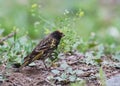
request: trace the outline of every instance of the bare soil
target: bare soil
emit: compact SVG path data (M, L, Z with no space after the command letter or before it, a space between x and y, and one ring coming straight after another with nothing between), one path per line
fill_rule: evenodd
M46 69L42 63L41 61L36 61L36 66L32 67L24 67L21 71L17 72L16 73L14 68L8 69L4 69L6 68L2 65L0 68L0 71L1 69L3 75L6 76L6 81L5 79L2 83L1 81L1 86L70 86L71 81L67 80L68 81L59 81L55 79L54 78L54 77L60 76L65 70L61 68L60 69L60 65L64 63L65 61L68 65L68 66L74 70L82 70L83 72L84 73L76 74L76 76L86 81L86 86L101 86L100 78L95 76L96 74L100 74L99 73L100 66L93 65L87 64L84 62L79 61L85 58L81 55L72 54L74 55L64 55L65 58L61 58L57 61L53 63L50 67L50 69ZM113 77L117 75L120 75L120 70L119 68L107 65L101 65L105 73L106 79L107 80L111 79L111 77ZM59 74L55 74L50 70L59 70L60 72ZM51 75L54 79L48 79Z

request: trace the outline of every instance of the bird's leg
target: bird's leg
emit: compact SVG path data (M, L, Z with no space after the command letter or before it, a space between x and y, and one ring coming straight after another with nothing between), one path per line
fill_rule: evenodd
M48 68L45 62L46 61L43 61L44 67L47 69Z
M45 69L49 71L50 69L46 64L44 59L43 63L45 68Z

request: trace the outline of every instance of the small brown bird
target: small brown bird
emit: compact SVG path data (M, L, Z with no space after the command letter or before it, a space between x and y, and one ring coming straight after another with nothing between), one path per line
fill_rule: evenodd
M24 58L24 61L20 68L21 69L26 66L30 64L32 62L36 60L42 60L46 68L46 66L44 62L46 58L50 57L50 55L55 51L53 50L57 49L58 43L59 45L61 38L65 35L63 33L57 30L58 31L55 31L50 34L42 40L40 41L38 45L34 48L32 52Z

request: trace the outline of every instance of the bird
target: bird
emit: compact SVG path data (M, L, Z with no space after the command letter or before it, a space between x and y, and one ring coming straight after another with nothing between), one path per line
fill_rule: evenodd
M46 68L47 68L46 63L45 65L45 61L48 57L52 56L51 55L54 51L55 50L56 50L60 42L61 38L65 36L60 30L57 30L51 33L47 36L43 38L33 50L32 52L25 57L22 64L19 69L21 69L26 66L28 66L28 65L36 60L42 60Z

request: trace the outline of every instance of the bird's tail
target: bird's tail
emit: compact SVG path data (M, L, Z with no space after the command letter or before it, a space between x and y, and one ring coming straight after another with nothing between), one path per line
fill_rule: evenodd
M33 57L35 58L31 58L32 56L33 55L29 55L24 58L24 63L20 66L20 70L21 69L26 66L30 64L32 62L39 59L44 52L42 51L40 52L38 52L40 53L35 56Z
M31 61L30 56L29 58L28 56L24 58L24 62L20 67L19 69L21 69L26 66L30 63L31 63Z

